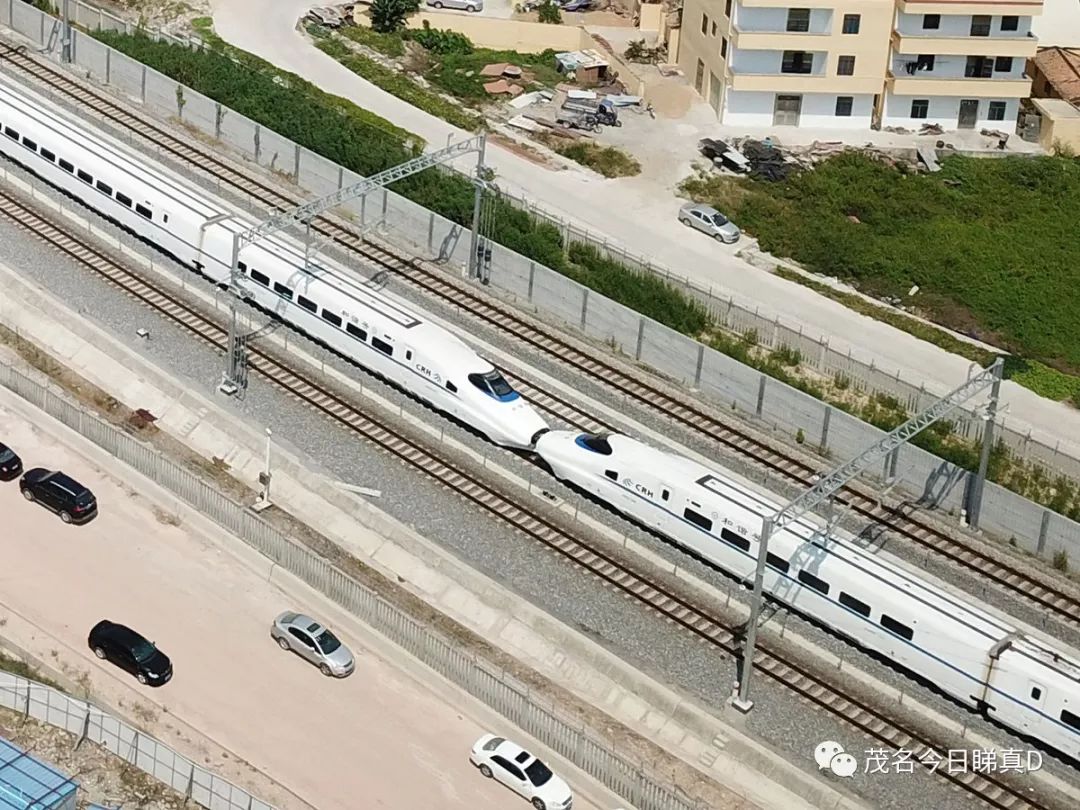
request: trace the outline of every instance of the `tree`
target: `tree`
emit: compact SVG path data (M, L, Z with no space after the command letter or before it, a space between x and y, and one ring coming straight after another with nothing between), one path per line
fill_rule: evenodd
M374 0L370 8L371 27L376 31L382 33L390 33L395 32L403 28L408 17L419 10L419 0Z
M542 23L561 24L562 20L560 8L553 0L546 0L538 6L538 21Z

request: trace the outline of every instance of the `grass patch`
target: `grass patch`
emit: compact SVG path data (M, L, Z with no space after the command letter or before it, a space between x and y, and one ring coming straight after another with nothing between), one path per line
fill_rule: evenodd
M614 146L604 146L588 140L571 140L548 134L540 138L541 142L560 155L596 171L605 177L611 178L638 175L642 169L640 163L624 151Z
M389 57L395 58L405 55L405 48L402 36L398 33L383 33L377 32L367 26L355 25L347 25L338 30L341 35L356 43Z
M66 689L54 680L40 673L32 666L18 659L11 657L0 651L0 669L11 674L40 682L66 693Z
M1080 161L1063 157L982 159L953 156L943 159L941 173L912 175L857 153L843 153L781 183L739 181L739 192L727 191L715 197L741 225L758 237L763 249L779 256L790 256L813 271L847 280L873 295L905 297L924 317L1064 372L1080 372L1080 261L1080 229L1075 227L1075 212L1080 209ZM713 199L712 191L691 180L686 191ZM917 284L920 291L909 300L907 291Z
M406 74L394 69L386 67L370 58L355 52L336 38L319 38L315 40L316 47L339 62L349 70L404 101L457 127L472 132L479 131L485 124L484 119L435 93L420 86Z
M457 98L476 106L491 102L491 97L483 90L483 84L494 80L489 77L480 76L480 72L486 65L496 63L511 63L523 69L523 86L534 86L553 87L565 78L555 69L554 51L549 49L540 53L526 54L510 51L475 48L471 53L456 52L438 55L423 75L434 85Z

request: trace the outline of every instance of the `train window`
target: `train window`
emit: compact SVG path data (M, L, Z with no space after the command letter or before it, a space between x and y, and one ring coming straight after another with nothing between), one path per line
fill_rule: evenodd
M252 279L258 283L268 287L270 286L270 280L267 275L253 268L250 274Z
M39 150L42 157L51 162L55 162L56 156L53 152L43 147Z
M286 298L291 299L293 295L293 291L288 287L277 282L274 282L274 291L278 294Z
M297 297L298 304L313 313L317 312L318 308L317 304L309 299L301 295Z
M721 538L730 544L745 551L749 551L750 547L750 542L745 538L724 527L721 531Z
M93 184L93 177L87 172L83 170L77 170L76 173L79 179L89 184Z
M19 132L10 127L6 126L4 128L4 133L9 137L17 141L19 140Z
M711 531L712 525L712 520L688 508L684 509L684 517L693 524L707 531Z
M667 501L669 500L670 494L669 490L663 488L662 493L662 500Z
M614 481L618 481L618 475L616 471L612 470L605 470L605 476L610 479Z
M242 261L237 261L237 268L242 272L246 273L247 269L246 263Z
M844 606L863 616L868 617L870 614L870 606L864 602L852 596L845 592L841 592L839 598L839 602Z
M789 562L785 559L776 555L771 552L767 552L766 557L767 564L771 567L785 574L789 571Z
M74 168L73 164L66 160L62 158L58 161L59 166L64 170L70 173L74 173Z
M411 360L413 355L412 351L407 349L406 354L406 360Z
M446 388L451 392L456 393L458 389L456 385L450 381L446 381Z
M346 325L346 331L353 336L363 341L367 340L367 332L351 323Z
M166 223L168 223L169 219L169 215L167 213L163 215L163 221Z
M468 375L469 381L478 389L486 394L502 401L514 398L515 393L512 387L498 371L494 370L483 374L475 373Z
M106 194L111 196L112 192L112 188L107 184L99 180L96 183L96 188Z
M388 355L392 356L393 352L393 348L391 344L376 337L372 337L371 343L374 348Z
M37 152L37 144L27 136L23 136L21 140L23 145L32 150Z
M152 211L147 206L140 204L136 204L135 207L136 212L146 218L151 219L152 217Z
M910 641L913 637L913 630L908 626L894 619L887 615L882 614L880 622L884 628Z
M1042 692L1041 688L1037 686L1032 686L1030 694L1032 699L1037 700L1041 699Z
M321 314L322 318L332 324L340 328L342 324L342 319L339 315L324 309Z
M130 208L132 205L132 199L126 195L118 191L115 195L116 200L120 203Z
M1080 717L1066 709L1062 709L1060 716L1060 719L1065 723L1080 732Z
M799 570L798 579L807 586L824 594L828 594L830 587L828 583L811 573L805 570Z
M603 455L611 455L612 449L606 436L582 434L574 441L580 446L592 452Z

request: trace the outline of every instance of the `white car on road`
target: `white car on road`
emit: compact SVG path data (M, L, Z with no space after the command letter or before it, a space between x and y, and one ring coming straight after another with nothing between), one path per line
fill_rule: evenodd
M514 743L492 734L486 734L477 741L470 754L470 760L486 778L494 778L530 801L537 810L568 810L572 807L573 799L571 791L566 782L556 775L540 760Z

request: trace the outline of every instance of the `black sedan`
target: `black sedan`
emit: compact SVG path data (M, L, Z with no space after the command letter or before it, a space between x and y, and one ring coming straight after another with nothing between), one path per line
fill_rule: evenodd
M20 457L4 444L0 442L0 480L9 481L17 477L22 473L23 467Z
M20 480L20 490L27 501L39 503L59 515L63 522L81 524L93 518L97 513L97 502L92 492L86 487L60 471L52 471L42 468L34 468L27 471Z
M158 649L155 645L133 630L125 626L104 619L91 629L88 639L89 647L99 659L107 660L134 675L140 683L152 686L162 686L170 680L173 674L173 669L169 657Z

